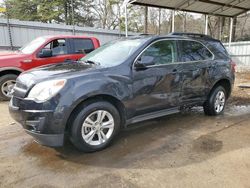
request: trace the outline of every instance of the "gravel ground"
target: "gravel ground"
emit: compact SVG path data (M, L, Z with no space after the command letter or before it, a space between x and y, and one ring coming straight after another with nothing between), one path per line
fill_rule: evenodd
M7 102L0 103L0 160L0 187L85 187L180 187L250 187L250 122L250 89L239 89L238 84L250 84L250 74L244 73L237 75L237 80L233 94L223 116L211 117L204 116L201 108L197 108L178 114L156 119L138 124L134 127L122 132L112 146L100 152L89 154L81 153L75 150L68 142L64 148L53 149L36 144L30 136L24 133L21 127L12 121L8 113Z

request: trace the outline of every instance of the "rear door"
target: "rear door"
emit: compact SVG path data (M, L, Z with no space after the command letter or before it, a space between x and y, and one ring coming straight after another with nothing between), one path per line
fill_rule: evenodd
M74 38L70 39L70 45L71 47L69 52L72 56L74 60L78 60L83 57L87 54L93 51L95 48L93 41L89 38Z
M209 86L209 67L211 66L213 58L214 58L213 55L209 49L201 43L197 41L189 40L179 40L178 43L179 43L180 53L180 61L182 62L182 66L181 68L183 79L182 92L181 99L183 103L186 103L198 101L205 96L206 90L208 90Z
M146 48L138 58L137 61L139 61L144 56L149 56L154 58L154 65L146 67L146 68L141 70L133 69L133 92L134 96L133 101L133 106L136 106L136 115L144 114L147 113L163 109L172 108L178 106L182 82L181 83L181 79L178 60L177 49L177 44L175 40L162 40L155 42Z

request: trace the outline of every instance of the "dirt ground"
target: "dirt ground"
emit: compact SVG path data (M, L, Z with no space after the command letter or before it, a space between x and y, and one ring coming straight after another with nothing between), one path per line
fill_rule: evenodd
M141 123L130 129L122 132L112 146L100 152L88 154L78 152L68 143L64 148L52 149L36 144L30 136L24 133L21 127L13 122L9 115L6 101L0 104L0 174L0 187L49 187L112 187L116 188L125 187L214 187L250 187L250 93L250 89L241 89L237 86L250 82L250 73L238 74L233 94L223 115L216 117L205 117L201 108L195 108L189 111Z

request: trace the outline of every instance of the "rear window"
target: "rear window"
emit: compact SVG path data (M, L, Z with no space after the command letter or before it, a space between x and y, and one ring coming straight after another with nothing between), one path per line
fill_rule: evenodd
M78 38L80 39L73 39L74 51L74 53L81 53L85 51L86 52L94 50L94 46L92 40L90 39L82 39Z
M212 53L203 45L201 43L194 41L182 40L184 41L180 41L182 49L181 52L181 61L183 62L196 61L207 60L211 60L213 57Z

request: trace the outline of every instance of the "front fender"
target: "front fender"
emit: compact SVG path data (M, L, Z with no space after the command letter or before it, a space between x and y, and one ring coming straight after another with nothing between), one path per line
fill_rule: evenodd
M102 95L109 96L114 98L118 100L126 106L126 102L132 95L132 86L130 80L126 78L122 78L118 75L119 79L112 77L101 77L97 76L100 78L95 78L91 77L83 79L79 79L72 81L68 81L70 82L66 84L68 85L63 89L59 106L64 112L64 118L65 126L71 114L76 107L84 101L90 98L91 98Z

